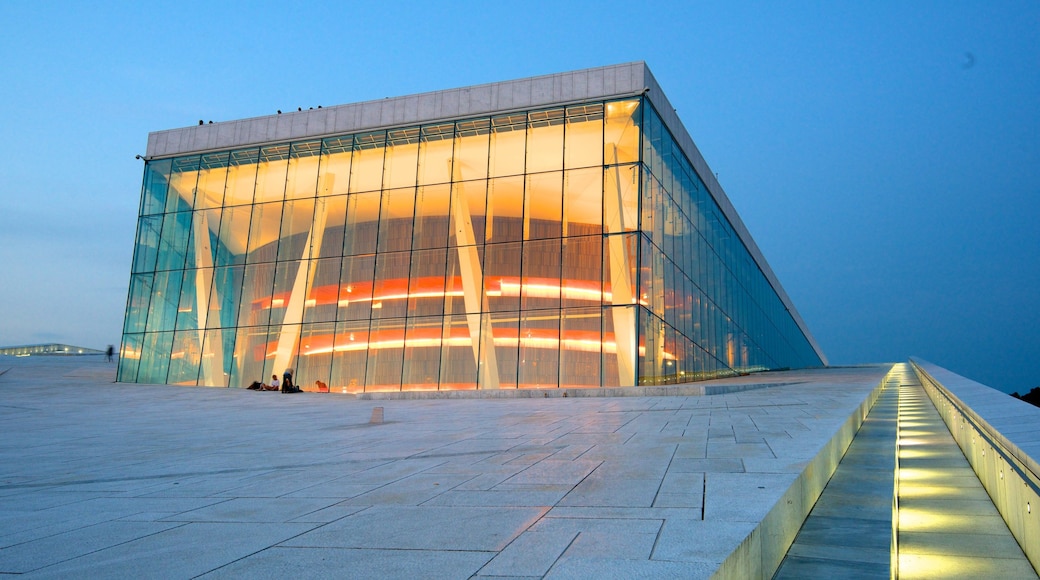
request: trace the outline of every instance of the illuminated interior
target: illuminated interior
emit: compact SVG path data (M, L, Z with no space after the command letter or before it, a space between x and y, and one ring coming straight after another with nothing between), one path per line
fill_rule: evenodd
M638 97L161 159L147 161L119 371L119 381L241 387L294 367L299 385L312 391L319 380L334 392L571 387L615 387L675 383L761 369L822 364L649 103Z

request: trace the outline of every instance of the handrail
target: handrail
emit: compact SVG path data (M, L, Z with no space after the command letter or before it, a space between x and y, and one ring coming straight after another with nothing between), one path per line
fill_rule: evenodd
M1002 440L1003 436L974 412L971 408L953 394L915 361L911 359L912 364L919 377L925 378L936 390L941 396L959 411L964 420L968 421L975 430L1019 475L1028 486L1040 496L1040 475L1033 471L1013 450L1009 450Z

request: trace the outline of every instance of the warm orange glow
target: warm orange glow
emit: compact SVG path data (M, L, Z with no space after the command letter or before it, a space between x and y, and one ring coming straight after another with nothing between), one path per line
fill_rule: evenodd
M305 304L307 308L334 303L343 309L353 303L372 302L372 308L381 308L384 301L429 299L450 297L457 298L465 296L462 290L445 290L445 280L441 276L412 279L410 289L408 279L383 280L377 283L365 283L344 286L337 297L337 285L329 285L313 288ZM565 300L586 301L594 303L610 302L614 299L611 291L601 291L599 280L563 280L562 286L558 280L547 278L527 278L524 282L518 277L488 277L485 283L486 287L485 294L489 297L561 298ZM253 310L284 308L290 292L283 292L272 296L259 298L253 301ZM456 277L448 281L451 288L462 288L461 278ZM639 300L640 304L647 305L646 300Z
M404 329L349 334L349 343L335 344L335 338L332 334L312 336L306 339L302 356L310 356L341 352L403 348L471 347L472 340L465 328L454 328L445 336L441 328L434 327L410 330L406 339ZM599 331L566 331L561 338L554 329L533 329L524 332L524 336L518 336L515 329L496 329L493 339L495 347L510 348L559 349L582 352L603 352L607 354L616 354L617 346L612 334L607 333L601 341ZM276 344L268 343L263 350L266 358L272 358L276 352ZM665 353L666 358L675 358L669 353Z

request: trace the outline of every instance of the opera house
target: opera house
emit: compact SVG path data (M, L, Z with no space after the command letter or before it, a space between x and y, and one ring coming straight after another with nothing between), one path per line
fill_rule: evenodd
M645 64L639 62L505 82L160 131L149 135L137 233L118 371L118 381L243 388L292 367L305 390L324 383L331 392L630 387L681 383L759 370L824 366L824 356Z

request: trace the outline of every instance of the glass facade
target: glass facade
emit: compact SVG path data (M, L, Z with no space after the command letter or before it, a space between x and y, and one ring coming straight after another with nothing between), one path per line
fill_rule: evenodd
M635 97L159 159L147 161L118 374L118 381L244 387L293 367L304 390L315 390L319 381L335 392L622 386L669 384L758 370L823 364L646 97Z

